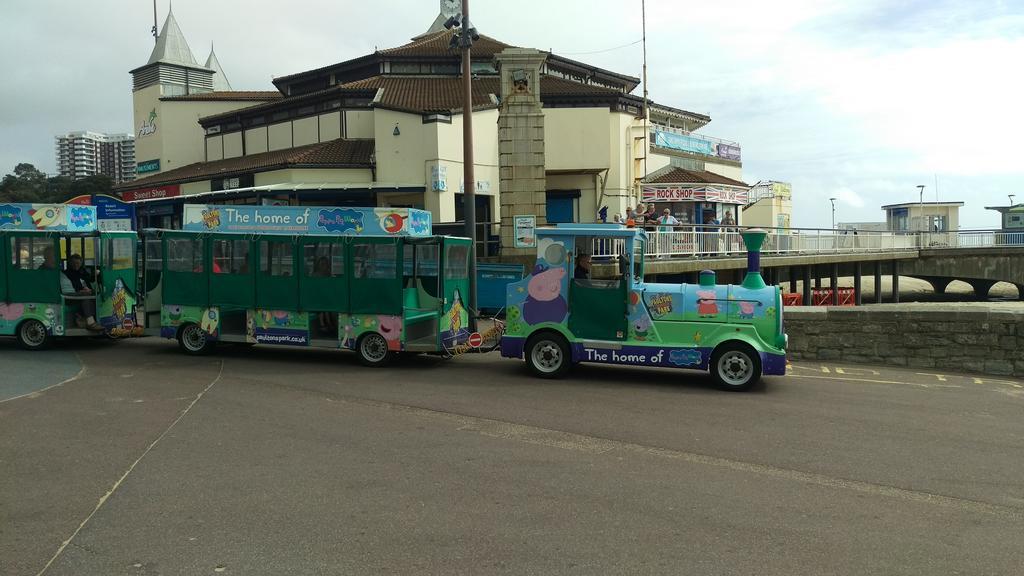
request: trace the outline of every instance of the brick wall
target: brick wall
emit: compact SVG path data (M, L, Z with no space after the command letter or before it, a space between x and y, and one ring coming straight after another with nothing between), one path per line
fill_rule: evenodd
M972 304L888 304L859 307L792 307L785 310L785 329L789 336L789 357L794 360L827 360L928 369L939 369L995 375L1024 377L1024 307L1016 303Z

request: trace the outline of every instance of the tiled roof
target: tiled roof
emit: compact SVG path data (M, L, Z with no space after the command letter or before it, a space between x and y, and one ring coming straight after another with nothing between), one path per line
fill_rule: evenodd
M442 112L449 112L463 109L463 83L460 77L421 77L378 76L338 86L343 89L384 89L378 104L385 108L419 113ZM498 91L498 80L495 78L475 79L472 83L473 105L475 109L495 106L489 95Z
M463 80L458 77L429 77L378 76L341 85L339 89L384 89L378 104L385 108L421 113L461 111L463 107ZM552 76L541 76L541 98L564 96L622 96L621 92L607 88L579 83ZM500 93L500 79L492 76L474 78L472 85L474 109L496 107L489 95Z
M424 36L404 45L398 47L379 50L378 53L386 57L450 57L459 53L459 50L449 50L449 44L455 30L443 30L436 33ZM473 42L471 56L475 59L489 58L511 46L482 34L479 39Z
M187 95L163 97L161 100L168 101L265 101L282 99L283 95L278 91L212 91L214 92L196 93Z
M675 184L679 183L714 184L733 185L731 186L750 187L746 183L713 173L706 171L687 170L682 168L675 168L654 178L643 181L649 184Z
M249 155L223 160L196 163L148 177L124 183L116 188L122 190L166 184L203 180L218 177L225 177L241 173L260 172L285 168L315 167L324 168L364 168L372 166L371 161L374 150L374 141L370 139L358 140L337 139L331 141L270 152Z

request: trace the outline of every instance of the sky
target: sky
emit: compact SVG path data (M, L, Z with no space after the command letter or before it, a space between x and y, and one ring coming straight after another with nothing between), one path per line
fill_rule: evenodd
M963 201L961 228L997 228L1000 216L984 207L1024 200L1020 137L1024 130L1024 76L1016 69L1024 59L1024 0L846 0L704 1L648 0L646 4L649 97L660 103L710 115L713 120L701 133L741 143L744 181L782 180L793 184L794 227L830 227L832 215L829 198L836 198L836 222L884 221L880 205L920 200L917 186L923 184L925 201ZM18 162L29 162L48 172L55 171L54 135L73 130L132 132L130 69L144 65L153 47L151 0L3 0L0 36L0 174L11 172ZM346 60L402 43L427 29L439 11L439 0L291 0L286 3L257 0L173 0L174 14L197 60L204 63L212 43L234 89L270 90L272 78ZM642 68L641 0L521 0L513 1L471 0L472 20L480 32L513 45L544 49L614 71L640 77ZM167 0L157 0L160 25L168 12Z

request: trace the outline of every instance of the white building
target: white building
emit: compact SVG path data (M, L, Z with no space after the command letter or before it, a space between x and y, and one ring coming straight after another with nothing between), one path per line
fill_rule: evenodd
M134 137L130 134L106 134L89 131L77 131L56 136L56 161L59 175L75 179L79 179L100 174L107 175L117 184L134 180L135 176L135 146Z

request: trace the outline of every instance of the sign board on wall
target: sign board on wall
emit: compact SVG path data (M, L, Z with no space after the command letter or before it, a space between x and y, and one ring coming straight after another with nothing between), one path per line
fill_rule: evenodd
M99 231L129 231L134 229L135 215L135 206L111 196L96 194L92 200L97 210L98 226Z
M432 191L439 192L447 190L447 167L443 165L436 165L431 167L431 187Z
M514 216L514 231L515 235L514 248L532 248L536 247L536 215L527 215L525 216Z
M95 206L54 204L16 204L0 204L0 229L27 230L42 230L84 232L96 230L96 210Z
M158 159L151 160L141 161L137 163L136 172L139 174L141 174L160 171L160 160Z
M748 203L749 191L744 188L720 186L676 187L668 186L666 187L644 187L642 191L642 201L647 202L670 202L685 201L718 202L733 204L744 204Z
M128 202L167 198L179 196L181 193L179 185L170 185L148 188L126 191L122 193L122 199Z
M432 230L432 217L430 211L402 208L360 208L297 206L201 205L185 204L184 209L183 230L203 232L209 231L243 233L298 233L333 236L383 236L392 235L415 236L429 236Z

